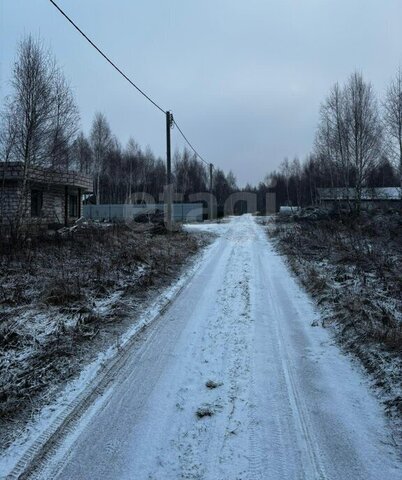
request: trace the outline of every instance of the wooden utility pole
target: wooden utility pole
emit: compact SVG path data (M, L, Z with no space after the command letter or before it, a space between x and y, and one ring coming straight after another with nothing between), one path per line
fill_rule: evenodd
M171 176L171 135L172 121L173 117L170 111L166 111L166 128L167 164L167 174L166 181L167 185L166 192L167 213L167 217L166 226L169 232L172 228L172 193Z
M213 193L213 165L211 162L209 165L210 182L210 186L209 189L211 198L210 199L209 205L210 209L209 218L210 220L213 219L213 208L214 210L213 201L213 197L212 199Z

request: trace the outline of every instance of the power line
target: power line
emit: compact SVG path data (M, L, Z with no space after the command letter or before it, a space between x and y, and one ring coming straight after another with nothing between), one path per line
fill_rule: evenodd
M53 0L49 0L54 6L74 27L107 61L110 64L139 92L158 109L165 114L164 108L162 108L154 101L140 88L110 59L77 25Z
M89 42L91 46L95 48L102 57L121 75L140 93L149 101L159 110L160 110L165 116L167 112L154 101L125 74L94 42L88 37L68 15L58 6L54 0L49 0L53 5L80 34ZM189 146L193 151L198 158L207 165L212 165L204 159L195 149L184 134L175 120L173 118L173 122L182 136Z
M177 128L179 132L190 147L198 158L207 165L208 165L209 167L210 163L203 159L203 158L196 150L184 134L182 130L180 128L175 119L173 117L173 122L174 124Z

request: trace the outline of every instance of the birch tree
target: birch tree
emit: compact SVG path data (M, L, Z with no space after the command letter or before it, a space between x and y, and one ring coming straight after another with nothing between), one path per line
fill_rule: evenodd
M402 72L399 68L397 73L387 89L386 97L383 105L384 109L384 119L385 129L387 136L387 145L389 148L391 158L395 161L399 174L399 182L402 189Z
M12 93L6 100L2 117L1 134L3 146L7 145L7 155L2 158L21 163L23 167L23 172L19 195L18 207L13 222L14 233L18 235L21 222L26 210L29 172L32 166L38 165L44 167L55 166L56 159L60 159L62 150L64 156L69 155L67 151L70 147L78 124L78 112L68 85L52 54L44 46L40 39L36 39L29 35L19 43L16 60L13 67L11 81Z
M79 172L89 174L93 171L93 158L92 151L90 143L83 133L84 132L80 132L74 142L72 148L72 155L74 163L73 167L79 171Z
M130 205L133 201L132 194L135 183L138 179L139 165L139 158L141 154L141 150L139 144L135 141L133 137L129 138L124 154L126 166L127 173L126 178L126 185L127 191L126 195L127 201Z
M347 189L350 185L350 178L351 168L350 161L348 120L347 115L345 90L336 83L331 89L329 94L322 105L320 111L320 119L315 142L315 154L325 162L330 174L331 186L342 186Z
M77 135L79 123L79 113L69 85L66 80L63 74L58 70L55 75L52 96L53 109L54 113L49 138L49 155L52 168L56 168L63 171L69 170L71 159L71 152L74 141Z
M347 143L350 154L350 160L355 172L355 207L357 212L360 212L363 187L368 178L370 172L378 162L381 154L382 132L377 101L371 83L365 82L361 74L356 72L350 77L345 89L346 109Z
M110 128L106 118L102 113L98 112L95 116L92 126L90 138L93 156L94 189L96 200L96 204L99 205L101 200L100 181L101 175L104 169L107 157L112 145L113 140Z

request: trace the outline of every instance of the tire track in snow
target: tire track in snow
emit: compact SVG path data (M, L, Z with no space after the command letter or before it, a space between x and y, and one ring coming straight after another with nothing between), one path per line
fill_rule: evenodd
M241 239L235 243L234 250L236 256L232 269L231 281L234 295L238 298L232 322L229 322L229 344L230 364L228 372L229 382L229 391L227 395L231 406L226 421L226 429L220 453L220 462L225 465L233 459L238 451L240 439L247 436L247 426L244 420L248 418L245 414L249 407L249 394L251 370L251 362L250 339L253 320L250 313L250 257L249 250L244 248ZM244 475L244 467L237 475ZM241 279L239 279L239 269L241 273Z
M288 404L288 398L282 369L278 361L279 357L276 338L272 330L272 311L266 303L268 288L263 274L260 251L256 249L253 253L252 289L252 315L255 319L255 330L252 344L253 356L253 362L250 393L250 408L249 413L250 459L249 480L270 478L284 480L288 479L305 478L300 473L302 469L295 452L296 440L292 435L292 413ZM258 232L254 233L258 241ZM258 228L255 224L254 229Z
M233 461L236 451L231 444L240 435L244 435L246 428L238 418L238 412L248 408L248 390L250 367L250 359L249 344L247 337L250 321L249 269L250 259L249 252L241 248L238 243L238 238L232 236L233 245L225 267L225 274L222 286L218 292L216 316L210 318L208 322L207 333L204 339L204 361L200 364L205 367L202 374L203 378L211 378L218 381L225 379L224 385L210 392L206 392L208 397L212 396L215 400L211 403L221 405L222 409L200 427L196 424L190 432L186 431L184 435L190 440L186 446L186 451L190 452L199 451L198 458L203 457L202 452L208 444L209 457L213 459L206 468L204 478L216 479L219 471L224 476L221 466ZM186 458L182 463L182 469L181 474L183 478L193 478L195 467L186 454ZM239 478L244 478L244 466L239 468ZM199 476L200 471L198 468L194 478Z
M137 345L130 361L118 374L107 402L77 435L57 476L41 477L61 480L97 478L104 480L175 480L182 478L193 480L314 480L328 478L334 480L355 479L400 478L399 471L392 462L385 447L378 446L376 431L384 426L361 381L340 353L321 349L326 333L309 327L315 313L279 257L273 253L262 229L249 216L234 219L224 227L224 232L197 274L141 345ZM211 407L211 417L197 418L197 409L203 406ZM307 352L323 353L318 364ZM207 379L217 382L216 388L206 388ZM354 398L360 398L358 410L354 404Z
M278 359L280 359L282 369L281 373L285 381L288 400L292 411L298 439L297 445L301 450L301 458L303 469L303 474L302 478L322 480L326 480L327 478L319 447L314 435L310 421L308 411L301 396L298 394L299 388L295 376L295 370L287 350L282 333L280 319L284 319L284 313L277 299L281 297L277 293L277 285L274 284L271 276L265 275L264 267L259 259L259 270L261 277L261 284L266 286L267 299L269 307L272 332L278 347ZM267 243L265 238L261 240Z

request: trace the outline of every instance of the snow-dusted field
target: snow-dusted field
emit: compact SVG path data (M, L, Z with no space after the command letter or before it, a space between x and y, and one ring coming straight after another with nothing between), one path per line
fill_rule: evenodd
M225 224L189 226L189 230L206 229L220 235L201 261L197 271L163 316L153 323L133 346L129 358L105 391L89 408L76 428L71 430L36 474L37 478L77 479L208 479L212 480L247 479L401 479L402 471L387 422L362 373L334 345L327 331L315 326L318 315L308 297L300 288L267 239L265 232L250 216L242 216Z

